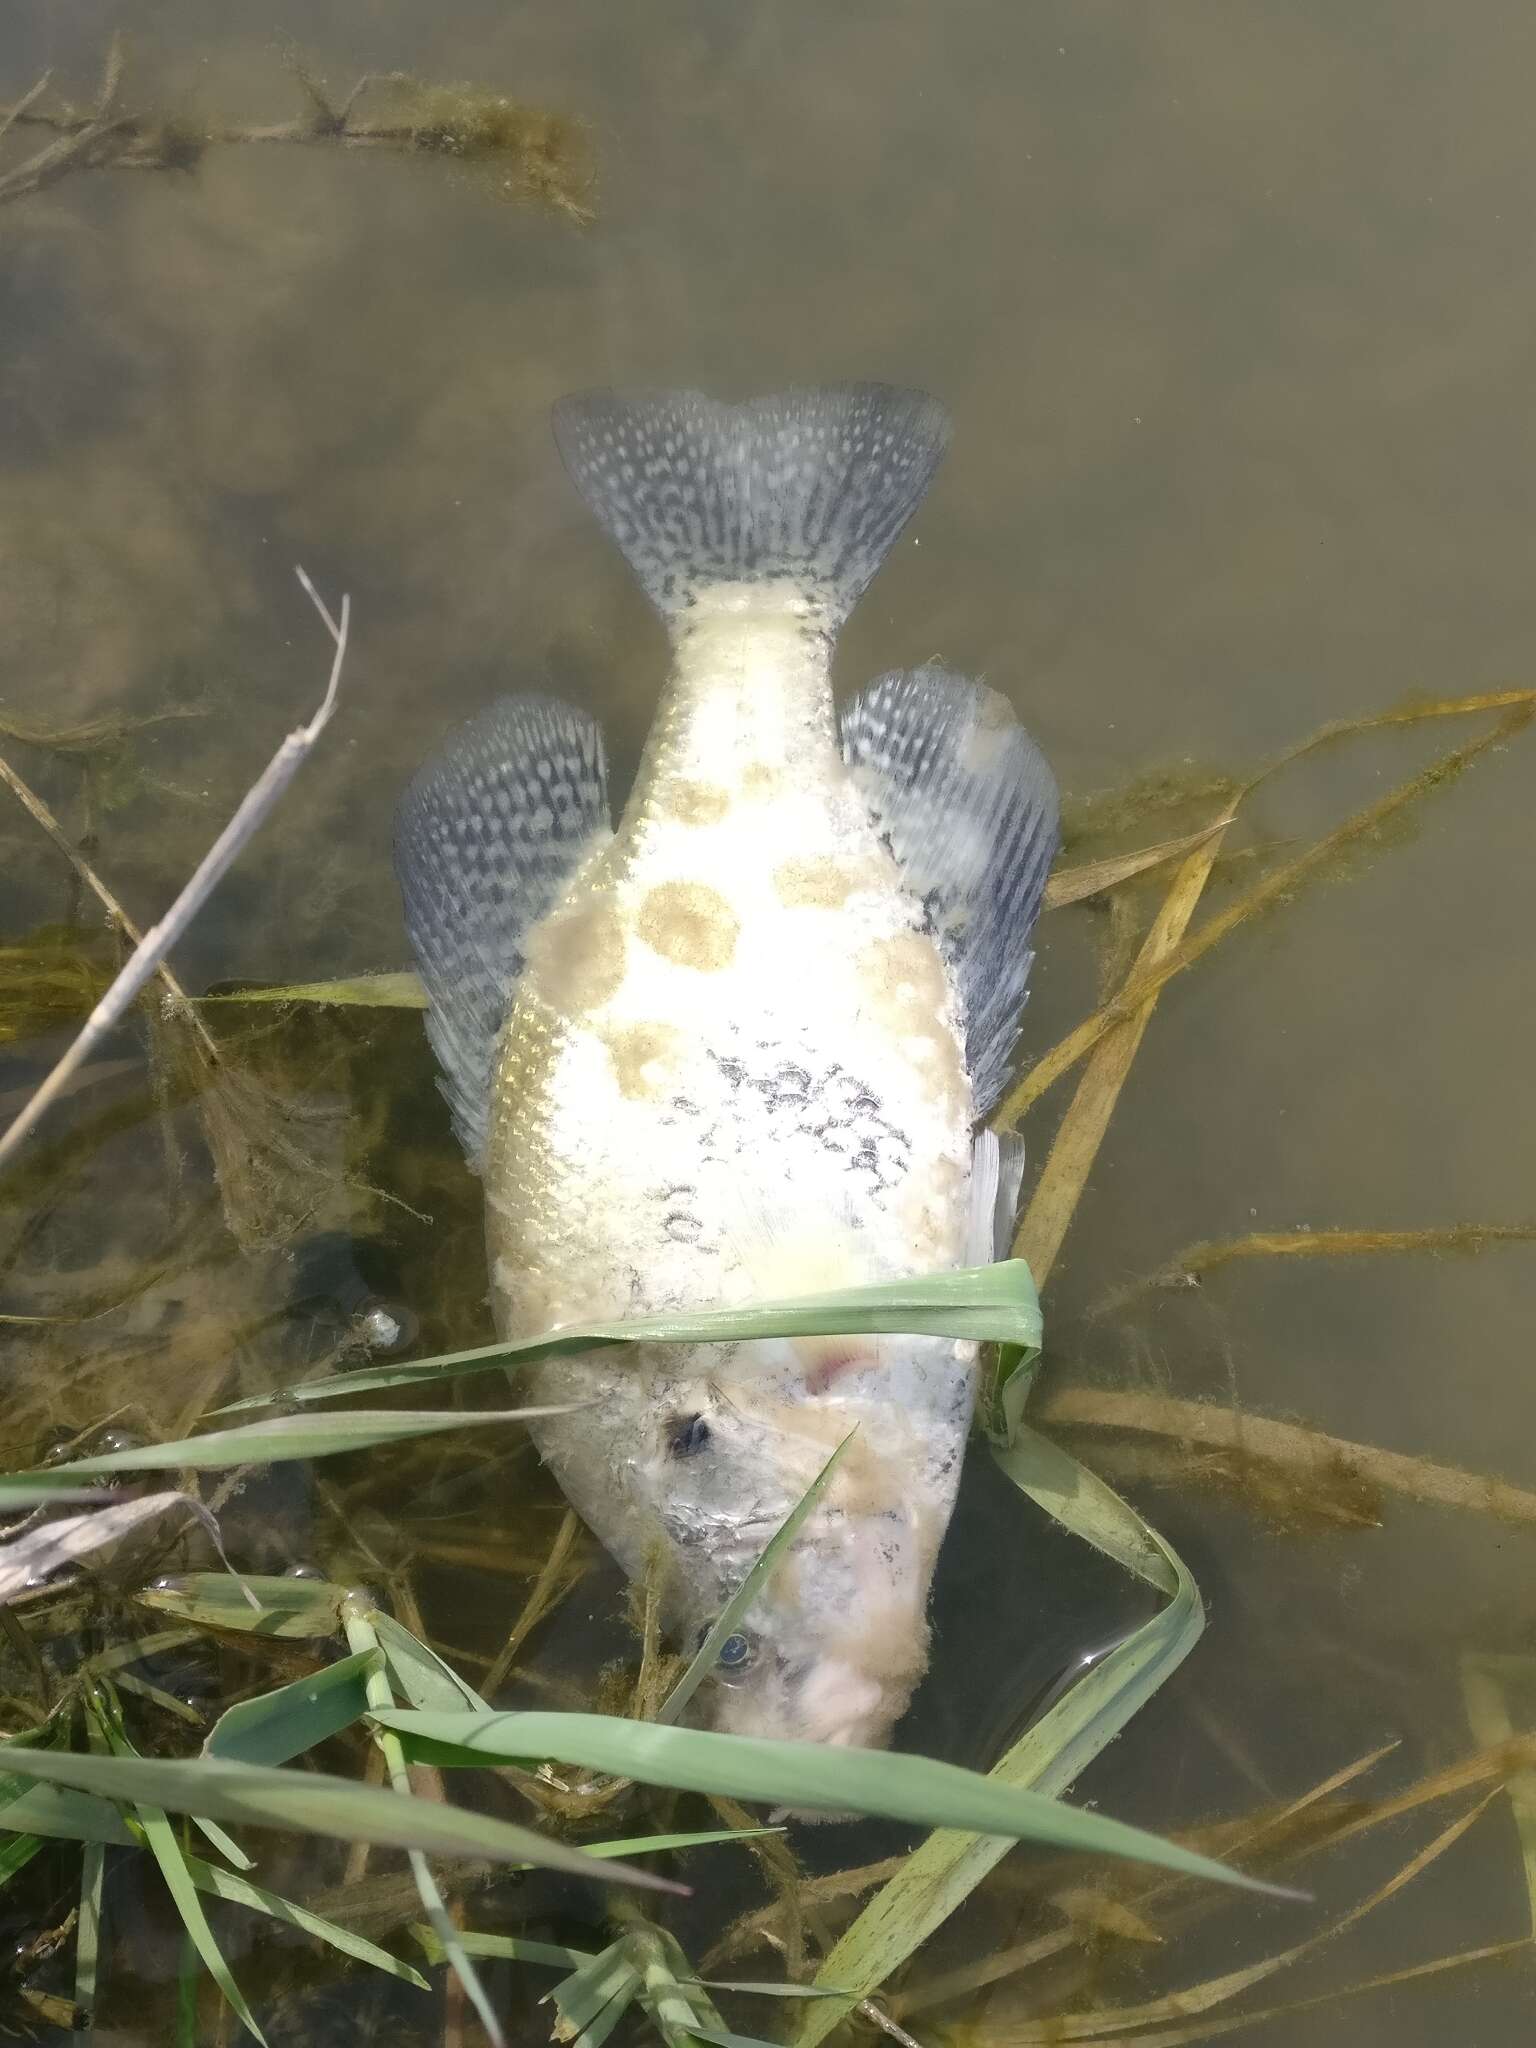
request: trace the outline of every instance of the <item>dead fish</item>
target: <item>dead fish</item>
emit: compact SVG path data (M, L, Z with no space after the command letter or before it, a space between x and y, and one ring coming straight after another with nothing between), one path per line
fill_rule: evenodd
M1018 1181L993 1137L973 1135L1005 1087L1027 987L1031 934L1058 837L1058 798L1046 763L999 694L932 667L881 677L836 717L830 671L836 633L921 500L949 437L943 410L925 395L862 383L723 405L695 393L577 396L556 408L555 436L576 487L625 556L671 633L672 667L634 786L615 828L610 820L603 738L588 714L542 697L506 698L452 738L407 790L396 823L396 862L409 932L430 1001L427 1025L461 1141L484 1177L489 1261L498 1326L510 1337L596 1318L745 1302L944 1269L991 1258L999 1182ZM715 1725L739 1732L873 1746L886 1742L926 1664L928 1585L957 1484L975 1393L974 1345L930 1338L861 1337L599 1352L542 1367L533 1401L590 1405L537 1426L538 1445L568 1496L631 1577L662 1565L671 1626L696 1641L841 1440L856 1433L822 1501L722 1652L709 1700Z

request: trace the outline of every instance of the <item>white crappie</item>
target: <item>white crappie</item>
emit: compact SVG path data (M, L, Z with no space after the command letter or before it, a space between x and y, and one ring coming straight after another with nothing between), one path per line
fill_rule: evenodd
M863 384L724 407L692 394L571 399L557 410L556 434L575 482L627 557L672 633L673 668L629 802L610 829L601 736L584 713L538 698L506 699L450 742L407 792L397 826L397 869L457 1128L484 1176L493 1295L503 1333L886 1279L989 1257L999 1170L996 1141L972 1141L1005 1078L1030 964L1029 939L1058 829L1050 772L999 696L933 669L881 679L836 720L829 673L835 632L920 500L947 438L942 413L919 395ZM953 1502L974 1396L974 1346L932 1338L872 1337L600 1352L542 1367L535 1398L588 1404L538 1426L538 1445L572 1501L632 1577L660 1563L672 1625L687 1639L709 1623L840 1440L857 1431L826 1495L728 1647L710 1705L717 1726L850 1744L885 1742L926 1663L928 1582Z

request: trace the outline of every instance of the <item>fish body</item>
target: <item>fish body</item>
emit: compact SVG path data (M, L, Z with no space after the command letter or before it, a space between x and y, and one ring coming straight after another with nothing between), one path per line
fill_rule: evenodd
M639 772L616 829L607 829L600 744L565 706L512 705L479 728L407 797L399 836L401 873L450 1092L485 1179L488 1253L498 1327L512 1337L595 1318L728 1305L952 1267L990 1255L998 1153L974 1150L973 1128L999 1059L977 1039L976 950L1002 917L1027 974L1027 941L1056 834L1050 778L999 698L928 671L875 685L840 728L830 685L835 630L919 499L945 440L938 409L912 395L862 385L726 408L695 397L567 401L556 428L574 478L630 559L672 631L672 668ZM569 1497L631 1577L660 1567L672 1624L685 1639L706 1628L839 1443L853 1439L791 1553L756 1597L712 1691L717 1726L852 1744L886 1740L926 1662L928 1585L956 1488L974 1398L975 1346L943 1339L880 1336L601 1351L544 1365L534 1398L581 1407L537 1425L537 1443ZM498 812L514 821L496 912L516 930L493 940L478 1024L456 1019L453 964L442 959L445 877L481 822L468 862L481 896L497 897ZM1002 845L1009 898L989 870Z

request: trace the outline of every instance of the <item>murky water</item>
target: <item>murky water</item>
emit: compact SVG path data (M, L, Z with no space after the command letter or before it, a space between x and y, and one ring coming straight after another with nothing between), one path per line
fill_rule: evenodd
M602 714L622 781L643 736L663 656L660 632L564 480L546 426L551 400L586 382L694 383L729 393L851 375L921 383L953 408L955 446L926 509L844 637L841 683L935 655L1009 692L1076 797L1156 768L1246 770L1331 719L1536 680L1532 70L1536 25L1514 0L933 6L929 0L529 6L34 4L0 26L0 102L51 66L62 92L88 98L112 30L129 37L124 102L269 123L303 106L283 53L291 37L338 90L363 70L472 81L584 117L599 171L592 227L502 200L478 170L381 152L255 144L214 149L198 173L77 173L0 213L0 720L82 721L196 710L89 754L5 745L134 913L153 917L322 680L329 654L290 565L354 596L355 654L331 737L177 959L186 983L325 977L403 964L387 841L395 793L443 731L505 688L554 688ZM1532 741L1499 750L1413 812L1413 829L1228 944L1166 993L1047 1293L1050 1376L1240 1402L1347 1437L1536 1486L1535 1260L1519 1245L1468 1258L1250 1261L1094 1318L1096 1304L1195 1241L1300 1226L1397 1230L1532 1216ZM147 1070L130 1033L0 1193L0 1307L42 1314L137 1300L100 1324L8 1333L6 1455L123 1405L157 1433L327 1352L369 1293L408 1303L432 1348L485 1334L475 1188L456 1164L416 1018L323 1016L248 1025L250 1057L285 1097L304 1076L305 1128L255 1128L248 1098L225 1118L251 1242L305 1219L283 1248L236 1252L177 1076ZM1367 1749L1399 1737L1378 1784L1397 1787L1471 1749L1460 1674L1469 1654L1534 1655L1530 1526L1387 1498L1377 1528L1274 1516L1142 1466L1125 1484L1195 1569L1211 1628L1186 1668L1081 1784L1109 1810L1165 1830L1296 1794ZM450 1453L348 1466L331 1501L279 1481L229 1508L247 1562L278 1570L296 1553L409 1588L444 1643L493 1658L560 1510L525 1455L474 1476ZM936 1663L913 1739L980 1763L1076 1643L1136 1610L1133 1595L978 1479L944 1570ZM1254 1996L1278 2003L1528 1932L1531 1912L1505 1800L1420 1881ZM1529 2036L1532 1978L1524 1963L1462 1970L1278 2021L1272 2039L1512 2044ZM1478 727L1382 733L1292 772L1253 806L1250 837L1292 851ZM170 1923L126 1865L107 1893L112 1960L99 2040L170 2039ZM340 2042L429 2023L287 1951L272 2036ZM32 822L0 792L5 939L96 917ZM1242 1906L1180 1935L1138 1980L1147 1996L1300 1940L1316 1916ZM1049 1046L1092 1004L1105 919L1069 908L1045 923L1027 1038ZM530 1668L546 1697L631 1647L600 1572L537 1635ZM1428 1837L1424 1815L1303 1871L1341 1911ZM933 1951L946 1964L1013 1937L1007 1896L962 1915ZM67 1911L74 1877L62 1851L14 1927ZM1022 2008L1007 1989L968 2014L984 2044ZM1087 1980L1103 1996L1140 1995L1113 1946ZM6 1109L53 1045L18 1046ZM1029 1128L1039 1161L1059 1107L1049 1096ZM1150 813L1127 844L1181 829Z

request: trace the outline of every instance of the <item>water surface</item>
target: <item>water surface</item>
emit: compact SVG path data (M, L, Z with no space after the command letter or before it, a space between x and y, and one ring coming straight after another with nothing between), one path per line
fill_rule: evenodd
M346 701L324 749L182 951L185 981L298 980L401 965L405 951L387 857L394 796L443 731L505 688L557 689L602 715L622 781L644 735L664 656L660 631L561 474L546 425L552 400L587 382L694 383L725 394L854 375L923 384L953 409L955 446L929 503L844 636L840 684L935 656L1008 692L1078 799L1155 769L1243 772L1330 719L1533 680L1536 421L1530 403L1536 155L1528 113L1536 23L1511 0L996 5L485 4L32 5L0 28L0 99L50 67L65 93L88 96L112 31L128 37L127 102L271 122L303 104L283 57L291 38L338 90L364 69L478 82L584 118L599 172L592 227L505 202L471 169L324 147L219 148L195 175L79 174L0 214L0 718L75 721L197 708L102 757L11 751L138 916L155 915L284 731L316 702L329 652L290 575L295 559L356 607ZM1089 1310L1193 1241L1296 1226L1401 1229L1532 1215L1531 741L1515 741L1416 811L1413 829L1232 941L1163 998L1047 1294L1051 1374L1221 1399L1536 1487L1532 1255L1249 1263L1103 1318ZM126 1404L159 1431L186 1425L227 1381L261 1385L320 1354L370 1291L410 1304L434 1344L485 1332L475 1188L455 1160L415 1018L273 1022L251 1052L285 1093L304 1076L315 1185L255 1188L251 1239L305 1217L286 1244L236 1251L187 1108L162 1146L134 1036L57 1118L0 1205L4 1305L39 1312L108 1302L170 1262L127 1313L81 1330L12 1334L7 1452ZM1080 1787L1110 1810L1166 1830L1289 1795L1394 1737L1382 1785L1403 1784L1471 1748L1459 1672L1468 1654L1534 1655L1529 1529L1391 1500L1377 1529L1276 1523L1247 1503L1142 1475L1129 1489L1196 1570L1212 1624L1193 1660ZM296 1480L232 1505L254 1564L318 1547L329 1570L405 1571L445 1642L493 1656L559 1508L524 1456L464 1485L418 1462L409 1518L384 1463L348 1471L353 1551ZM1124 1597L1093 1563L979 1495L948 1559L923 1738L973 1761L1074 1636L1103 1627ZM1265 1992L1300 1996L1530 1929L1514 1831L1502 1800L1425 1879ZM1278 2023L1275 2039L1514 2044L1531 2026L1528 1969L1454 1973ZM1249 838L1297 847L1455 742L1462 727L1383 735L1295 772L1255 804ZM1027 1043L1046 1048L1092 1003L1105 919L1070 909L1044 924ZM5 798L6 937L95 917L34 825ZM1152 1992L1295 1941L1314 1920L1243 1907L1190 1932L1144 1978ZM117 1970L148 1914L142 2027L124 1973L102 2014L121 2041L163 2040L172 1945L157 1904L117 1882ZM599 1574L536 1639L546 1689L628 1647ZM330 1989L317 1965L274 2014L273 2038L361 2039L376 1993ZM1407 1831L1305 1873L1341 1908L1409 1853ZM1006 1899L944 1935L946 1961L1009 1935ZM22 1044L5 1090L21 1089L50 1048ZM1029 1127L1038 1162L1060 1107L1053 1095ZM981 2044L1012 2006L975 2007Z

